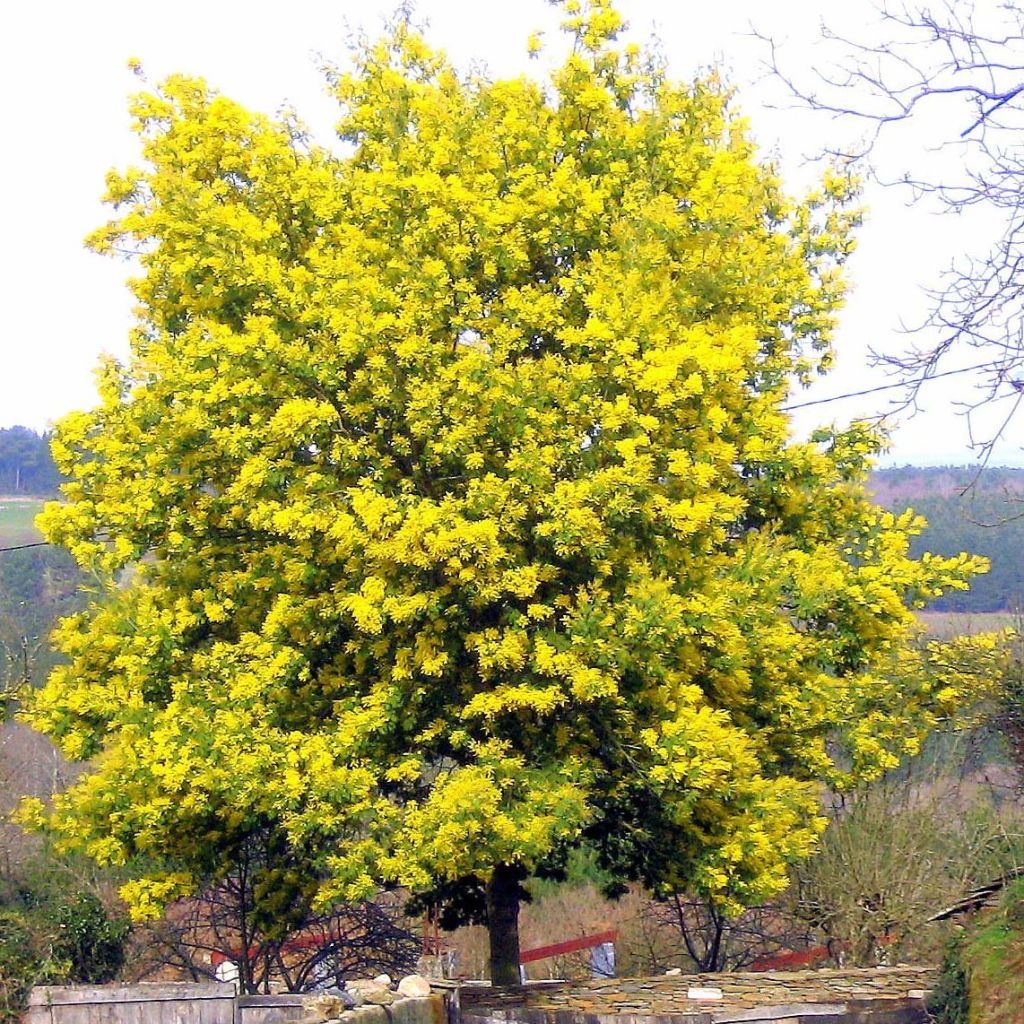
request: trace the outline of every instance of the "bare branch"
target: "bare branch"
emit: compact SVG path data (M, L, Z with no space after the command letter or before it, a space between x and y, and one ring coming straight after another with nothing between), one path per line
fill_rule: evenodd
M914 409L920 387L948 372L951 363L964 365L963 350L977 349L991 357L975 366L972 395L960 403L972 443L983 464L1006 433L1024 388L1024 179L1018 135L1024 128L1024 12L1014 2L977 9L973 3L949 0L936 7L897 4L894 0L881 0L874 37L856 38L821 25L825 54L805 75L790 70L783 46L768 34L753 31L765 46L766 70L782 84L793 104L851 124L861 136L855 143L831 146L828 153L862 161L880 156L879 143L885 135L913 122L937 135L933 145L921 145L918 171L888 177L877 166L868 172L881 184L908 188L915 200L930 198L947 212L962 215L981 208L994 213L997 227L987 246L956 261L930 292L931 314L921 323L907 329L914 341L905 351L876 353L876 361L892 370L906 386L904 408ZM957 146L958 170L949 181L938 176L930 154ZM978 432L978 413L1004 401L1009 411ZM938 128L920 117L924 105L944 113Z

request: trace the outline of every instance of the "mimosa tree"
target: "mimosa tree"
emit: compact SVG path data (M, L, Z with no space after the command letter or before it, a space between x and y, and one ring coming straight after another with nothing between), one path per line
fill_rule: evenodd
M33 703L31 721L93 768L45 814L64 842L103 862L142 865L124 894L141 917L226 869L247 835L275 833L289 865L255 887L276 907L286 890L323 905L398 885L442 899L484 893L496 983L517 981L519 885L586 843L621 880L702 892L725 908L763 900L785 885L786 864L810 851L820 830L818 785L845 786L894 766L959 699L958 686L917 652L912 607L968 579L974 559L908 558L913 516L894 517L870 504L860 483L879 440L863 427L793 442L784 407L798 381L826 368L852 224L849 181L831 174L804 200L788 199L715 77L675 84L647 53L617 43L622 21L606 0L563 3L572 50L549 83L461 76L403 20L331 82L341 106L337 150L313 146L292 121L254 115L195 80L176 76L133 101L143 165L108 179L117 218L91 239L96 250L138 253L138 321L128 362L104 364L99 407L64 419L53 443L68 499L44 513L45 533L111 586L57 634L67 659Z

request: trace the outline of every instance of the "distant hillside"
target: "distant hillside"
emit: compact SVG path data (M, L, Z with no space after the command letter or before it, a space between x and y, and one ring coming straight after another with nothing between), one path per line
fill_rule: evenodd
M968 488L975 494L994 494L1024 497L1024 469L999 467L987 468L979 473L976 467L918 467L909 465L878 470L871 477L870 488L878 502L889 507L908 502L920 497L959 496Z
M976 581L969 592L946 595L929 607L938 611L977 613L1004 611L1024 605L1024 469L993 468L984 470L975 480L976 470L971 467L945 467L925 468L909 466L876 471L869 485L878 503L899 512L909 506L929 520L927 530L913 542L914 555L928 551L949 556L964 551L983 555L991 560L991 571Z

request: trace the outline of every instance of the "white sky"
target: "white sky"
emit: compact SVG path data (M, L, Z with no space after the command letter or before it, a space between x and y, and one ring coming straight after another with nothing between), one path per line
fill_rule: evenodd
M204 76L214 87L252 108L272 113L286 101L295 107L320 140L329 141L335 107L325 94L316 53L341 63L350 26L375 32L398 0L180 1L132 0L32 0L8 7L0 25L0 101L6 140L0 160L0 185L6 241L0 252L0 426L23 423L40 429L67 411L94 404L92 371L101 352L125 355L131 304L123 285L129 266L88 253L80 240L109 215L99 202L105 170L138 159L125 108L127 96L140 85L124 67L128 56L140 57L151 82L175 70ZM822 0L719 0L715 3L685 3L680 0L618 0L639 41L656 32L677 76L722 61L741 90L741 105L766 149L779 152L793 185L809 180L800 158L842 128L765 106L780 99L778 89L758 80L761 47L746 34L751 23L789 41L788 58L795 71L823 55L815 33L820 16L834 22L839 5ZM806 397L823 397L883 384L885 376L867 365L867 348L895 351L907 343L897 327L921 316L927 304L920 290L960 253L977 247L984 238L984 225L905 206L905 196L873 187L866 195L871 211L850 268L853 288L840 335L838 368ZM557 37L557 12L540 0L418 0L417 15L430 24L429 38L462 66L481 60L495 76L543 72L525 53L526 36L538 27ZM964 397L967 379L959 377L924 392L924 411L895 430L889 463L963 463L971 461L965 424L954 415L951 403ZM800 414L799 427L883 411L884 394L817 407ZM897 171L919 158L921 139L901 132L881 155ZM1021 416L997 452L995 463L1024 465L1024 422ZM874 21L869 0L849 0L842 8L842 20L863 30Z

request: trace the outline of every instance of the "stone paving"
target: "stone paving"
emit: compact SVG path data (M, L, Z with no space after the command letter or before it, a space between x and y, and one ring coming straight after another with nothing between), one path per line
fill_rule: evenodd
M924 1021L924 998L936 975L933 968L897 967L889 968L666 976L638 979L609 979L583 983L528 986L518 994L463 989L461 1001L464 1017L538 1024L542 1021L570 1024L573 1020L620 1024L670 1017L677 1022L719 1022L748 1020L803 1021ZM705 1000L688 998L694 989L719 989L722 998Z

